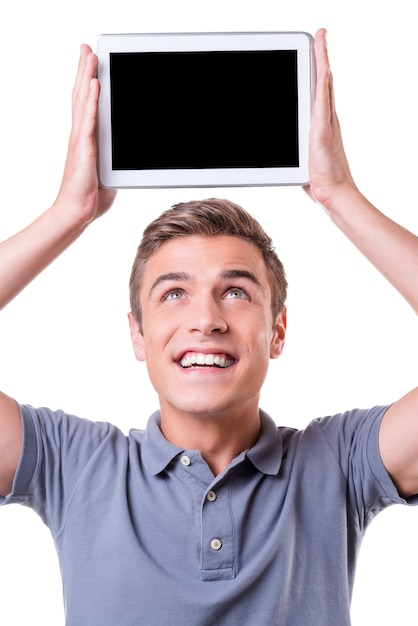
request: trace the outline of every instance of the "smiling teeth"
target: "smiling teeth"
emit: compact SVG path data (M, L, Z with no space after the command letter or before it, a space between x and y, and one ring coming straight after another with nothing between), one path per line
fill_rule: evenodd
M216 366L222 368L230 367L234 360L224 355L207 354L199 353L192 353L183 356L180 361L181 367L186 368L191 367L195 365L202 366Z

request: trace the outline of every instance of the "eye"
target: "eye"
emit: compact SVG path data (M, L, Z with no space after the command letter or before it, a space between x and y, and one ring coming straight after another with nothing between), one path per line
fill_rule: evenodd
M231 287L225 294L225 298L232 299L249 299L249 295L248 294L244 289L237 287Z
M166 293L165 293L162 299L163 301L178 300L182 298L184 294L183 290L179 289L173 289Z

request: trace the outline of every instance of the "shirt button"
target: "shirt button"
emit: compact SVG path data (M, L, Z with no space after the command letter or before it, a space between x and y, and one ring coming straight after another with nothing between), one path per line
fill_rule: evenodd
M217 497L216 493L213 491L209 491L206 496L207 500L211 502L215 501Z
M189 466L191 463L191 459L187 455L183 455L180 460L183 466Z
M222 542L219 538L215 538L211 540L210 545L213 550L218 551L222 546Z

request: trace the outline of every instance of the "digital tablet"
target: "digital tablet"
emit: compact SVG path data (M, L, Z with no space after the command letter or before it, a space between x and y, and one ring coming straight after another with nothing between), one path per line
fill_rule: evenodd
M240 33L104 34L97 39L98 77L101 84L98 124L98 168L100 185L111 188L205 187L291 185L302 185L308 182L308 141L314 85L312 36L304 32L251 32Z

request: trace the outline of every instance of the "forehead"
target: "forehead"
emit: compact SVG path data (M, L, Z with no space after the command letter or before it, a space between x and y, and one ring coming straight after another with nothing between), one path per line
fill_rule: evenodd
M260 283L267 283L267 271L261 251L251 242L237 237L228 235L206 236L187 235L169 240L151 255L146 263L142 283L144 287L153 283L159 275L171 272L186 272L198 280L210 276L221 275L225 270L236 269L246 270L255 274Z

